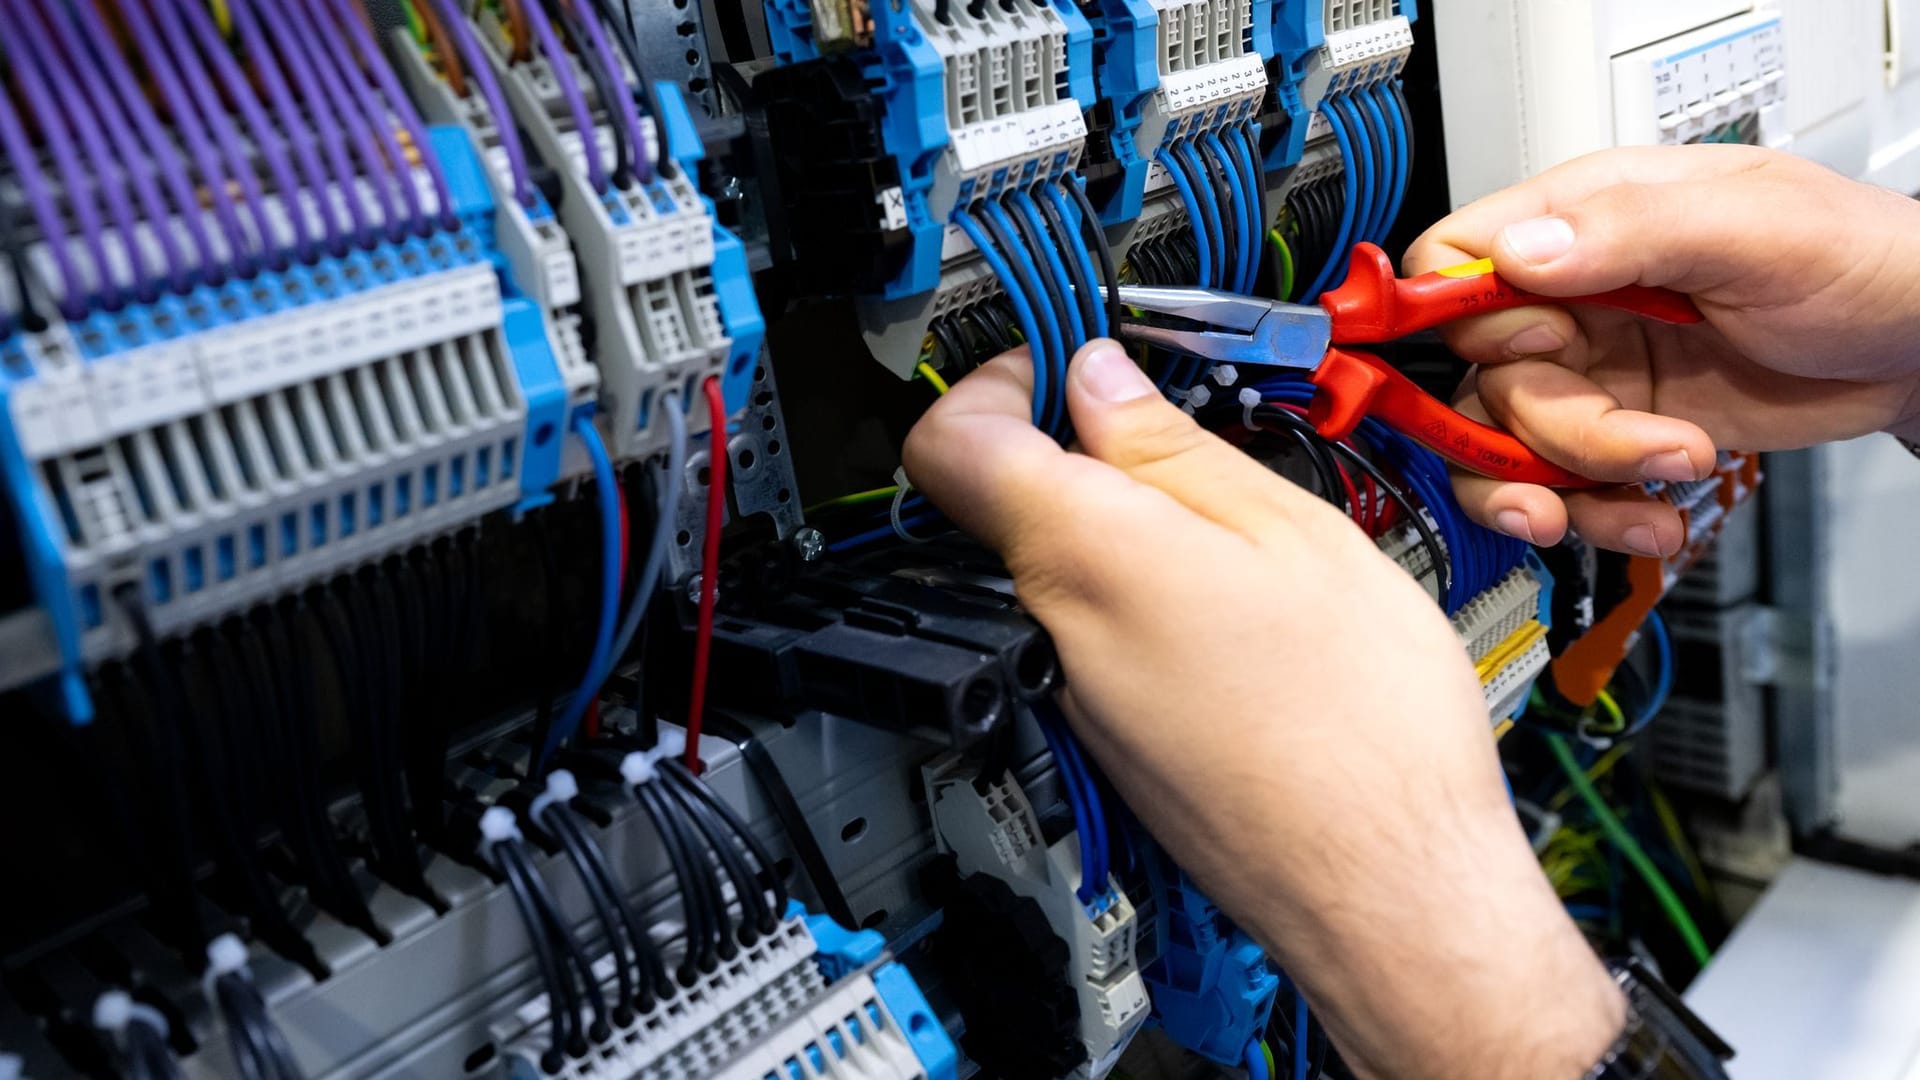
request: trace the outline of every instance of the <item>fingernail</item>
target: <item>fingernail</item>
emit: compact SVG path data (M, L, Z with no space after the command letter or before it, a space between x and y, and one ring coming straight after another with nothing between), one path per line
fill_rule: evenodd
M1627 528L1622 538L1624 545L1634 554L1650 557L1664 557L1665 553L1661 548L1654 527L1650 525L1638 525Z
M1507 247L1524 261L1536 265L1552 261L1566 254L1574 244L1575 234L1572 225L1562 217L1541 217L1517 223L1506 227L1503 234Z
M1686 450L1674 450L1654 455L1646 459L1641 466L1642 479L1669 482L1683 482L1697 479L1698 474Z
M1092 347L1080 360L1075 370L1075 376L1094 399L1112 403L1126 402L1152 394L1156 390L1145 374L1118 344L1102 343Z
M1495 522L1498 530L1510 536L1526 540L1530 544L1536 542L1528 515L1520 509L1506 509L1498 512L1495 516Z
M1565 347L1567 342L1556 330L1546 325L1536 325L1518 333L1509 341L1507 349L1510 354L1517 356L1535 356L1557 352Z

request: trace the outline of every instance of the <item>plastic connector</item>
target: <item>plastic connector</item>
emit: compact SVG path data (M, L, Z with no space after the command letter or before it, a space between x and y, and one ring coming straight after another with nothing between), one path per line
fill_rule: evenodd
M1263 1036L1281 983L1260 946L1225 916L1162 851L1148 854L1160 871L1149 876L1158 883L1154 911L1160 953L1142 971L1152 1000L1153 1018L1172 1041L1225 1067L1238 1067L1248 1044Z
M1068 978L1079 1004L1078 1033L1087 1056L1070 1076L1082 1079L1105 1076L1149 1017L1148 991L1135 962L1138 921L1134 906L1116 881L1106 882L1110 903L1093 912L1075 896L1080 884L1079 835L1071 832L1049 845L1044 840L1038 819L1023 790L1007 774L992 780L950 753L922 768L938 849L954 856L961 874L983 874L1004 883L1016 895L1035 902L1068 950Z

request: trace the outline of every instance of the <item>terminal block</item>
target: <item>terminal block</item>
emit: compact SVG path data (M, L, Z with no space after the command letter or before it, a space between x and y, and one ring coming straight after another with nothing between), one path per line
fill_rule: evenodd
M1247 1046L1264 1038L1281 981L1260 945L1228 918L1157 845L1144 853L1155 892L1152 909L1159 952L1142 971L1152 1000L1152 1018L1172 1041L1224 1067L1237 1068L1244 1062Z
M130 650L137 634L120 607L136 602L154 633L164 635L209 622L517 504L526 481L553 450L530 421L535 397L544 407L558 382L538 309L505 291L493 265L493 205L465 134L436 127L424 148L445 177L462 230L396 239L241 279L63 322L0 342L0 462L32 578L60 645L64 707L76 722L92 715L83 685L86 666Z
M1079 834L1071 832L1051 844L1045 842L1038 817L1024 790L1009 775L985 776L957 755L948 754L923 767L922 775L939 851L954 856L961 875L982 874L1004 883L1016 896L1036 902L1068 952L1068 980L1079 1001L1079 1035L1086 1057L1068 1076L1081 1080L1106 1076L1148 1017L1148 992L1136 963L1137 914L1116 880L1110 880L1104 893L1092 903L1082 903L1076 894L1080 886Z
M879 216L868 231L905 234L905 249L891 278L857 297L862 332L875 357L899 378L912 376L933 319L996 294L998 285L954 217L956 210L1043 184L1075 183L1088 132L1084 113L1095 105L1091 27L1070 0L1015 6L969 0L917 0L913 3L872 5L872 46L849 54L881 106L881 144L894 161L893 170L873 172L872 188L844 196L856 204L835 211L867 221L867 206L879 206ZM779 63L798 64L820 58L812 5L802 0L766 0L769 34ZM896 173L898 188L884 185Z
M507 28L493 8L480 8L476 32L516 119L557 181L557 210L580 267L580 298L600 379L600 413L615 457L644 456L664 448L668 429L655 410L662 395L674 394L696 434L707 427L706 412L692 406L706 377L720 378L730 414L744 406L764 330L742 243L715 220L712 203L694 186L704 149L676 85L662 80L652 88L661 114L635 120L646 160L662 162L648 177L600 177L594 168L617 154L612 125L622 123L623 103L598 100L584 59L569 50L535 50L516 58ZM638 85L623 56L607 51L621 87Z
M669 1000L658 1003L579 1057L566 1057L559 1073L543 1072L549 1000L543 993L496 1026L495 1037L516 1075L554 1075L569 1080L691 1080L708 1077L741 1080L790 1075L867 1080L952 1080L956 1073L957 1053L908 970L886 956L883 938L873 931L849 933L823 917L808 916L796 901L777 929ZM595 966L609 992L616 983L611 955Z

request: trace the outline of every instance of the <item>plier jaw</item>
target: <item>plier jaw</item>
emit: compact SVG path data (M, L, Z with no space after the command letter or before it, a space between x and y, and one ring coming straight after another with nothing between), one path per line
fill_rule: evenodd
M1270 301L1219 290L1152 286L1121 286L1118 291L1119 303L1139 314L1123 321L1118 334L1122 339L1219 362L1310 371L1317 367L1332 344L1333 319L1324 308ZM1178 320L1198 326L1170 325L1166 320Z

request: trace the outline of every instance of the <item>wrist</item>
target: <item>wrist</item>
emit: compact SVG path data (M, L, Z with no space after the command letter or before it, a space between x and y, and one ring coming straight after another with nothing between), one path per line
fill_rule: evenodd
M1400 868L1398 885L1321 899L1307 916L1310 928L1291 928L1283 940L1307 945L1286 950L1285 961L1359 1076L1409 1078L1471 1076L1496 1080L1577 1080L1605 1055L1626 1023L1626 998L1562 908L1508 820L1510 838L1489 836L1477 849L1457 842L1438 873L1424 877L1413 864ZM1391 911L1360 898L1390 898Z

